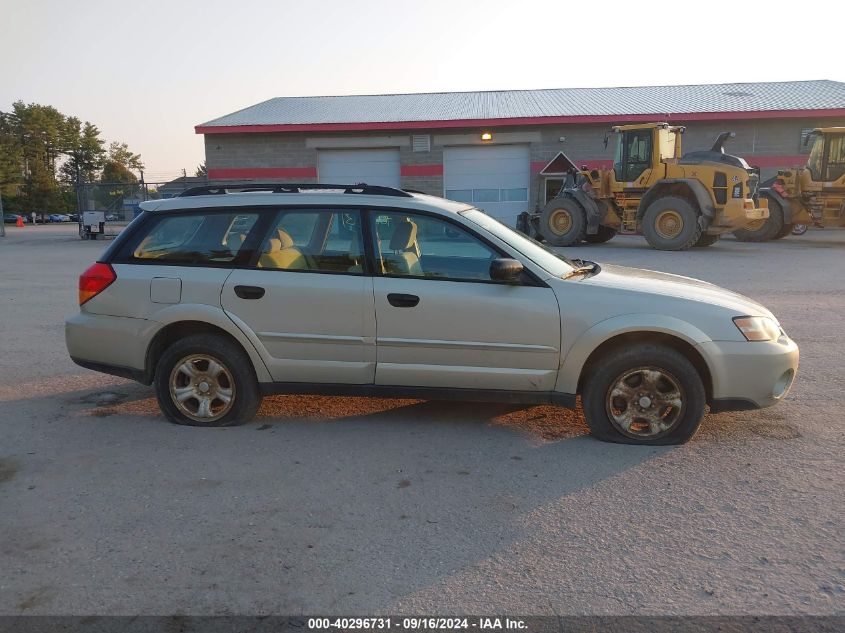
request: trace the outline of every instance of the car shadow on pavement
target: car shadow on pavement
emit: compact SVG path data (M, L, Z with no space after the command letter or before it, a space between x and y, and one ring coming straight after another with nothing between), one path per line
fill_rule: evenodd
M96 389L79 389L8 402L28 407L30 420L44 430L28 453L16 455L16 476L2 486L28 498L15 530L16 552L35 575L46 574L57 555L70 559L85 584L80 591L98 595L106 610L132 610L115 597L140 592L163 611L213 612L220 602L220 587L249 587L249 612L284 613L332 609L342 612L378 611L516 544L535 529L534 513L550 504L563 504L570 495L619 476L673 449L611 445L588 438L580 413L552 407L284 395L268 399L255 423L239 427L208 429L170 425L160 416L151 389L129 383L100 383ZM95 483L97 492L71 519L53 515L50 500L75 498ZM78 552L110 550L110 566L121 570L121 591L105 590L115 582ZM48 603L26 612L51 613L74 589L63 589ZM169 568L170 582L184 589L176 597L157 583L161 568ZM31 538L52 543L48 549L29 548ZM241 577L232 578L232 559L237 559ZM24 495L31 485L43 501ZM567 531L565 519L556 529Z

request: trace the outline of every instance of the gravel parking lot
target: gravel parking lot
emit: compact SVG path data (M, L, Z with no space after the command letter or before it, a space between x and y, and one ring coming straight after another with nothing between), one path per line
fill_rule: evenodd
M845 604L843 449L845 445L845 231L818 231L768 244L743 244L727 238L710 248L677 253L651 251L640 237L620 237L605 245L567 251L575 256L699 277L749 294L772 309L801 348L803 365L787 402L766 411L708 415L698 436L684 447L648 448L604 444L589 438L581 413L549 406L529 407L354 398L276 397L266 400L255 423L243 427L207 430L169 425L159 413L150 388L84 370L71 363L64 347L63 319L76 310L76 278L104 247L104 242L79 241L74 226L10 227L0 242L0 603L1 614L513 613L522 614L844 614Z

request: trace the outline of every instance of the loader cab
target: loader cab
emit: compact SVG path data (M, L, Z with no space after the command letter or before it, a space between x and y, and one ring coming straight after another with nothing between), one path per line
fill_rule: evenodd
M845 176L845 128L839 133L828 133L816 130L808 137L808 142L812 144L807 164L813 182L831 182L839 180Z
M614 174L617 182L633 182L640 178L648 169L659 166L661 162L679 156L679 136L680 128L674 128L664 124L651 124L644 126L615 126L612 131L617 137L616 152L614 162Z

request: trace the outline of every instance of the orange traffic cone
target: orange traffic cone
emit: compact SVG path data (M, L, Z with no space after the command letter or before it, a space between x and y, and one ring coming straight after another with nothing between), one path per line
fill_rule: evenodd
M22 216L18 215L17 217L16 226L19 227L24 227L23 219Z

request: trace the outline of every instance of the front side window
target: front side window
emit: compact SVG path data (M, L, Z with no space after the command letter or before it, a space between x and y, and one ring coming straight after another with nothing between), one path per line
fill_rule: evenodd
M626 152L625 163L625 168L624 181L635 181L647 169L651 166L651 154L652 132L651 128L643 130L629 131L624 134L625 152Z
M492 260L501 257L499 253L478 238L459 226L438 218L403 211L371 213L371 226L378 263L386 276L414 277L458 281L491 281L490 266Z
M574 264L563 255L552 250L530 237L507 226L483 212L476 209L472 209L461 213L465 218L504 242L517 251L553 275L561 277L572 271Z
M163 215L153 224L148 233L133 249L129 259L142 260L154 260L161 263L172 263L190 265L225 263L233 261L240 251L247 236L258 219L258 213L239 213L214 212L206 214L196 213L180 215Z
M358 210L337 210L310 209L302 210L281 211L262 244L256 265L261 269L359 274L364 273L364 261L360 214Z
M828 137L828 159L826 173L824 181L835 181L842 177L845 172L845 135L838 135Z
M807 166L810 171L813 182L822 180L822 162L824 151L824 137L819 134L815 134L813 139L809 157L808 156Z

